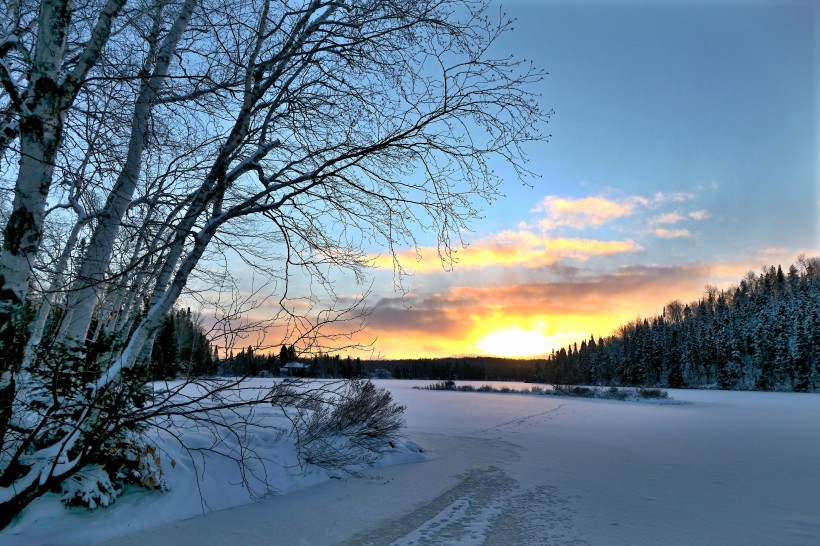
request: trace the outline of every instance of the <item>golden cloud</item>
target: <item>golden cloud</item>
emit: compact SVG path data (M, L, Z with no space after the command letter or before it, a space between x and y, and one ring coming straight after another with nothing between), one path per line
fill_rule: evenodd
M453 266L465 269L478 269L496 266L520 266L528 268L535 268L553 264L563 259L586 260L591 257L639 251L641 247L632 240L611 241L577 238L555 238L525 230L515 231L508 230L487 238L481 239L464 248L453 251ZM407 251L399 254L398 259L405 267L411 264L415 273L429 273L442 271L442 267L436 248L423 248L419 252ZM371 258L374 266L386 268L393 268L393 260L390 254Z
M578 229L583 229L587 227L597 227L613 220L633 214L636 205L647 204L648 200L638 197L632 197L622 202L618 202L597 196L574 199L561 198L553 196L548 196L536 207L535 212L545 212L548 217L540 222L540 226L545 230L550 230L560 226L566 226Z

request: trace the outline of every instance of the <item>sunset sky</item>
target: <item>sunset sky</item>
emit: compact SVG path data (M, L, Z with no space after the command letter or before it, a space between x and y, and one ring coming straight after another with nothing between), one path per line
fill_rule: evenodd
M536 90L545 109L556 111L544 132L550 134L549 142L529 147L530 169L541 175L528 188L515 181L511 172L502 189L506 196L491 204L463 237L470 247L459 251L453 271L444 271L433 246L422 250L422 261L408 248L403 263L416 274L406 280L407 295L394 291L392 270L385 256L378 258L369 303L372 309L367 329L355 338L365 342L374 340L374 357L439 357L458 355L540 356L574 341L612 334L618 325L641 316L658 315L667 301L697 299L708 282L723 288L767 264L792 264L800 252L818 256L820 197L818 193L820 54L820 4L812 0L632 2L505 1L503 8L518 21L496 50L534 61L550 73Z

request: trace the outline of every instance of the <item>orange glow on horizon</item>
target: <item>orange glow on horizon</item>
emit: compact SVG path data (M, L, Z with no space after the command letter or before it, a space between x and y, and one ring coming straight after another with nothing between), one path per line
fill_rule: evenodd
M552 340L544 335L538 330L527 330L515 327L493 331L477 341L476 346L485 354L490 355L514 357L534 357L550 353Z
M542 357L569 345L586 340L593 334L596 338L609 336L622 324L633 318L631 312L594 315L554 314L555 315L523 316L513 314L498 316L480 322L465 342L476 349L475 354L515 358Z
M742 260L709 264L695 263L678 266L628 266L603 275L555 281L532 281L515 284L457 284L426 294L412 294L405 298L384 297L375 302L366 328L347 337L349 324L339 323L330 326L330 333L347 347L357 344L367 348L362 350L342 349L341 354L377 359L426 358L442 358L454 356L493 356L513 358L543 357L572 344L614 335L619 327L637 319L650 319L662 313L665 305L674 300L689 303L702 297L705 284L714 284L723 290L738 282L751 263L764 260L780 249L766 249L760 256Z
M507 309L503 311L494 310L491 316L472 316L465 320L462 330L455 335L442 335L404 331L388 332L378 332L368 329L360 334L362 340L373 341L373 337L367 338L368 334L378 336L373 346L374 353L361 354L362 358L375 357L388 359L417 358L438 358L464 356L491 356L507 358L542 358L557 350L588 339L593 334L596 340L600 337L608 337L622 324L635 319L632 310L592 316L588 315L568 315L564 314L529 316L516 314L514 310Z

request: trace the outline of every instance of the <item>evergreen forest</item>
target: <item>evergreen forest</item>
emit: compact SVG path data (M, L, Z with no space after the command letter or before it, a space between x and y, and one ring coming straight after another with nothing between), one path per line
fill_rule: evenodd
M617 333L607 338L591 339L551 354L539 379L554 383L683 387L717 387L723 389L798 391L816 391L820 386L820 259L801 257L785 271L779 266L766 267L759 275L749 272L737 285L723 291L707 285L703 298L687 304L671 301L658 316L636 320L620 327Z
M675 388L710 388L750 390L813 391L820 389L820 258L801 257L784 272L781 266L765 266L759 275L750 271L738 284L722 290L708 284L701 299L691 302L672 301L655 317L638 319L622 326L610 337L590 338L554 352L544 360L518 360L484 357L382 361L365 362L362 368L398 378L484 380L514 380L568 385L657 386Z
M765 266L759 275L749 271L738 284L722 290L708 284L700 300L684 303L678 300L668 303L657 317L637 319L620 327L611 337L590 338L554 352L545 359L515 359L482 356L383 360L368 360L324 354L298 358L311 366L309 375L321 377L363 377L444 380L511 380L569 385L656 386L674 388L707 388L811 392L820 390L820 258L801 257L784 271L781 266ZM189 310L175 309L168 315L154 345L151 367L153 378L211 375L239 376L279 375L279 367L298 359L294 346L283 346L278 354L267 354L248 346L221 359L209 346L204 331Z

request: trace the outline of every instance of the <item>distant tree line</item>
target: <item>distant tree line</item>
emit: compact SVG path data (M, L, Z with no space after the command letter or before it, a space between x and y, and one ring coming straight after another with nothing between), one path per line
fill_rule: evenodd
M478 356L471 357L429 358L385 360L367 360L362 362L362 372L371 377L390 377L398 379L463 380L492 381L536 381L543 373L544 359L516 359Z
M750 272L737 285L723 291L708 285L702 299L686 304L674 301L665 306L662 314L650 319L640 319L621 326L616 334L607 338L590 339L552 353L543 368L538 380L552 383L684 387L716 386L722 389L746 389L792 391L817 391L820 387L820 258L801 258L784 272L780 266L764 268L760 275Z
M226 349L221 358L219 348L211 345L197 315L191 313L190 308L182 309L174 308L165 318L153 346L150 360L146 362L143 372L151 380L161 380L210 376L240 377L269 376L281 376L281 368L290 363L299 362L310 365L301 375L326 378L357 378L370 375L363 372L361 359L323 353L299 356L294 345L282 345L278 353L262 351L252 346L243 347L237 352L232 348Z
M800 258L784 272L780 265L765 267L759 275L749 271L740 283L722 291L708 284L701 299L685 304L678 300L668 303L659 316L638 319L622 326L611 337L590 338L552 353L545 359L514 359L494 357L469 357L369 360L322 353L299 358L294 346L283 345L279 352L262 353L249 346L236 353L232 350L221 359L190 310L174 309L165 319L153 348L151 363L152 379L209 375L238 376L280 375L280 367L298 360L311 366L304 374L315 377L334 378L376 377L406 379L546 382L556 384L617 385L797 391L820 391L820 258Z

